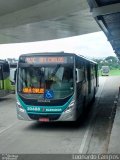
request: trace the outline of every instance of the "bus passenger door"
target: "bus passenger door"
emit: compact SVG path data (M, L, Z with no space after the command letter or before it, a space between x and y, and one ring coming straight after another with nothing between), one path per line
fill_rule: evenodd
M77 93L77 97L76 101L78 114L81 114L83 111L84 104L84 100L85 96L84 97L85 83L85 77L84 64L82 65L78 68L76 70L77 80L76 81Z

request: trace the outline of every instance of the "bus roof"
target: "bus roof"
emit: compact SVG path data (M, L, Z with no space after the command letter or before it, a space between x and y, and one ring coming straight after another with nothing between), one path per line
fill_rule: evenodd
M10 68L16 68L17 67L17 63L9 63Z
M0 59L0 64L7 64L9 63L5 60Z
M109 66L102 66L102 68L109 68Z
M19 57L23 56L22 57L26 56L24 57L29 56L40 56L38 55L43 56L48 56L53 55L57 56L58 55L63 56L67 55L65 56L69 55L73 55L71 56L76 55L72 53L58 52L42 52L40 53L33 53L23 54Z

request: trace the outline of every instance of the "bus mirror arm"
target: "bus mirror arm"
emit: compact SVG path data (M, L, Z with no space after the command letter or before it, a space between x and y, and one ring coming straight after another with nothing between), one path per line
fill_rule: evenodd
M77 69L75 72L76 81L77 83Z
M79 83L80 82L78 76L78 72L77 68L75 72L76 74L76 83Z

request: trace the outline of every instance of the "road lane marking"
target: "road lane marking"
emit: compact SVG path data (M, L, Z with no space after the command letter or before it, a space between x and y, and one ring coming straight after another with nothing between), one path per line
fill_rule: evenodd
M90 128L91 128L92 120L91 120L88 126L89 126L85 133L83 138L79 149L79 153L82 154L87 140L87 138L89 134Z
M7 127L0 131L0 135L1 134L15 125L17 122L15 122L13 123Z

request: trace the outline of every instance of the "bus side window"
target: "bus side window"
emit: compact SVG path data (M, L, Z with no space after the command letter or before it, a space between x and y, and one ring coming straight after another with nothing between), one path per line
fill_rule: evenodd
M0 80L2 80L2 66L0 66Z
M95 66L91 65L91 79L94 79L95 73L94 67Z
M76 75L77 83L80 82L82 82L86 80L85 69L86 65L84 61L82 60L76 59Z
M79 82L83 82L85 79L85 72L84 65L83 67L79 69L77 67L76 71L77 75L76 74L77 78L77 84Z
M82 82L85 80L85 63L82 61L78 61L77 59L76 68L76 75L77 83Z
M10 76L10 72L9 65L8 64L4 64L3 67L3 77L4 79Z

